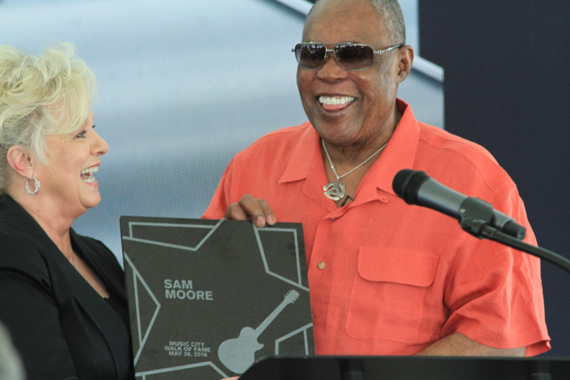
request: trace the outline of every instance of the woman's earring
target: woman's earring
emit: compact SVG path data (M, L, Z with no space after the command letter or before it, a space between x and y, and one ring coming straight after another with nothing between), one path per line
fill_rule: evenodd
M29 187L29 183L30 179L27 179L26 182L25 186L26 192L30 195L34 195L38 193L40 189L40 182L34 176L33 179L35 183L35 189L34 191L30 191Z

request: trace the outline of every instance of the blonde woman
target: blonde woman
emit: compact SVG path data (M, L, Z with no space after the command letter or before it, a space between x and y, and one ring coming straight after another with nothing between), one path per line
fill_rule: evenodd
M122 270L113 254L99 241L76 234L71 227L75 219L100 202L98 183L94 176L109 145L95 132L91 107L95 84L94 76L82 61L75 58L73 44L63 44L37 56L27 55L10 46L0 46L0 321L6 325L22 358L29 379L128 379L133 377L129 338L128 317Z

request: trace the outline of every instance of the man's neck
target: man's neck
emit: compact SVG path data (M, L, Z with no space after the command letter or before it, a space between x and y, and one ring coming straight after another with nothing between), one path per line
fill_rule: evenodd
M395 105L394 111L384 125L377 128L376 135L370 135L360 141L350 145L340 145L324 141L332 162L340 175L352 169L366 160L387 144L395 130L402 117L402 114ZM323 151L323 160L327 166L329 163ZM372 157L370 167L377 157Z

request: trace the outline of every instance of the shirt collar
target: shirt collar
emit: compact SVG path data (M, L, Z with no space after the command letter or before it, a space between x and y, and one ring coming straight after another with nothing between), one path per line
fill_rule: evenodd
M404 101L397 99L397 106L402 115L401 119L386 147L378 158L368 171L361 182L359 198L379 197L376 189L395 195L391 185L394 177L400 170L413 167L414 161L419 139L420 129L410 106ZM291 182L306 179L312 173L323 171L323 165L320 141L320 137L311 124L307 122L303 124L306 128L294 150L287 166L278 183Z
M397 106L402 115L401 119L384 150L368 171L364 177L361 184L364 185L372 184L383 191L395 195L392 187L392 183L395 176L400 170L413 167L419 140L420 132L419 125L414 115L410 106L402 100L397 99ZM363 190L368 186L362 186Z
M279 181L279 183L283 183L296 181L306 179L310 173L323 167L320 145L320 137L316 131L309 122L305 122L301 127L306 127L295 147L288 164L284 172Z

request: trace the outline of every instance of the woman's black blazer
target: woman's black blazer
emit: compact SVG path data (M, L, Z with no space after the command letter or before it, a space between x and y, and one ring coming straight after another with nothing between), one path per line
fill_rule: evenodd
M73 248L103 283L111 297L107 300L102 298L80 275L34 219L17 203L9 196L3 194L0 198L0 322L6 325L21 356L29 379L132 379L133 375L123 272L114 255L99 241L70 232Z

